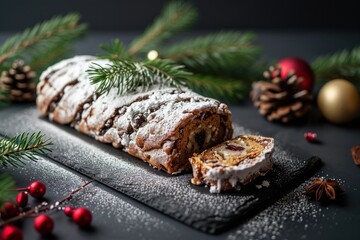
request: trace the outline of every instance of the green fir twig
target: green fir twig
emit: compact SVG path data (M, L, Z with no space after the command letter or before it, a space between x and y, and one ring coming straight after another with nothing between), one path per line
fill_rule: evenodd
M125 45L117 39L113 39L110 45L102 44L100 44L100 49L104 52L100 54L97 55L100 57L100 58L112 60L127 59L129 58Z
M166 5L162 11L159 17L155 19L153 23L148 27L142 35L132 41L129 48L128 53L131 56L133 56L140 52L146 51L156 47L156 45L167 39L171 38L176 34L188 28L192 24L194 23L197 17L197 11L189 4L179 1L174 1Z
M67 56L68 56L71 51L71 44L68 42L59 43L55 42L56 43L50 44L47 46L47 50L45 51L40 52L32 57L32 58L28 63L29 66L36 72L40 74L43 71L49 66L56 63L57 62Z
M9 92L3 89L1 85L1 82L0 84L0 109L5 106L9 103Z
M161 14L143 34L130 43L129 49L118 40L114 40L110 45L101 45L103 52L99 57L111 60L115 64L104 67L96 65L91 66L89 73L93 84L97 85L98 93L106 93L116 87L120 95L133 91L141 86L145 91L152 85L157 84L161 87L163 83L180 86L184 85L199 93L229 102L235 102L245 97L252 81L257 80L260 74L255 68L259 64L258 57L261 49L254 45L255 34L250 33L228 32L215 33L176 43L164 48L159 44L179 31L183 30L193 23L197 16L197 10L190 5L176 0L165 7ZM134 61L135 57L152 48L159 51L161 60L149 61ZM178 77L168 77L169 71L171 69L171 76L181 76L179 83L173 81Z
M79 15L75 14L67 14L69 15L55 17L49 20L36 25L32 28L27 29L23 32L15 35L6 40L0 47L0 66L7 66L6 61L11 61L15 58L21 58L25 60L31 60L32 56L42 55L46 52L51 51L54 47L54 45L62 46L65 42L69 42L83 35L86 29L85 24L79 24Z
M188 78L187 86L196 92L203 95L217 99L220 99L225 102L230 103L236 102L243 99L247 94L249 88L248 84L244 83L244 82L237 79L228 79L220 77L213 76L207 75L194 74Z
M312 66L316 74L317 79L322 82L331 80L337 78L343 78L354 82L360 89L360 45L350 50L343 50L330 55L320 56L313 62Z
M26 160L36 161L38 156L46 153L51 151L49 147L53 144L50 139L45 139L45 136L40 132L26 133L22 133L15 136L8 140L8 139L0 138L0 166L5 167L12 166L16 167L24 165Z
M0 206L1 208L2 204L12 198L14 195L15 184L13 180L8 174L4 173L2 174L0 174Z
M217 33L186 40L180 43L176 43L169 47L162 50L160 54L163 57L174 61L184 65L193 71L208 74L220 74L235 75L239 68L245 68L250 66L254 63L258 56L261 48L254 46L253 42L255 35L251 33L246 33L242 34L237 32L220 32Z
M161 60L138 62L126 59L119 59L104 67L96 64L91 65L88 71L92 84L97 84L97 92L101 94L108 93L116 86L119 95L121 95L134 91L140 86L144 92L154 85L159 85L160 87L171 86L179 87L183 86L186 78L191 75L189 72L185 71L183 66L173 64L173 63L167 60Z

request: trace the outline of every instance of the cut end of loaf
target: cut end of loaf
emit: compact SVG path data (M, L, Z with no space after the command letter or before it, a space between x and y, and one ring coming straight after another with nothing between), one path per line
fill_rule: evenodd
M190 160L193 170L193 174L192 183L195 185L205 184L210 186L210 193L216 193L234 188L236 189L240 189L242 185L246 185L257 177L265 174L272 168L272 161L271 156L274 146L274 139L265 137L249 135L241 135L231 140L230 140L206 150L199 154L195 154Z

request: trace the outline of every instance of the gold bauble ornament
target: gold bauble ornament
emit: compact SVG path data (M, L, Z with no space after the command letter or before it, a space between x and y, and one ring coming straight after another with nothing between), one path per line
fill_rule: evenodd
M342 79L336 79L330 81L323 86L320 90L317 98L318 106L323 116L330 122L340 124L349 122L355 118L359 114L360 106L360 97L357 88L353 84L346 80Z

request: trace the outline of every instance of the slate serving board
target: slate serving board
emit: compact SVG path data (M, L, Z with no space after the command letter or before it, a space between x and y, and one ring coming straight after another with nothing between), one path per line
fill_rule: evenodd
M11 136L24 131L41 131L52 139L54 145L48 157L87 176L96 180L192 227L208 233L217 233L245 219L250 215L260 211L294 187L303 179L314 173L321 164L320 159L292 146L279 146L277 139L274 155L274 169L264 177L260 178L243 188L240 192L234 191L218 194L210 194L209 189L202 186L194 186L190 184L191 173L176 176L172 176L152 168L146 163L108 145L100 143L89 137L81 134L67 126L63 126L50 122L44 118L40 118L37 109L31 105L15 105L11 107L0 111L0 134L4 136ZM252 131L234 124L235 135ZM264 180L270 181L270 186L259 189L255 186Z

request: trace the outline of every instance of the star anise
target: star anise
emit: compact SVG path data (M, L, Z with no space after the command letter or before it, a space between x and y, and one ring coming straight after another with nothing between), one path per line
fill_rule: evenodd
M340 185L336 180L319 178L316 178L312 184L305 190L304 194L308 196L314 197L316 201L320 201L324 197L331 200L335 200L337 195L335 194L344 192L344 191Z

